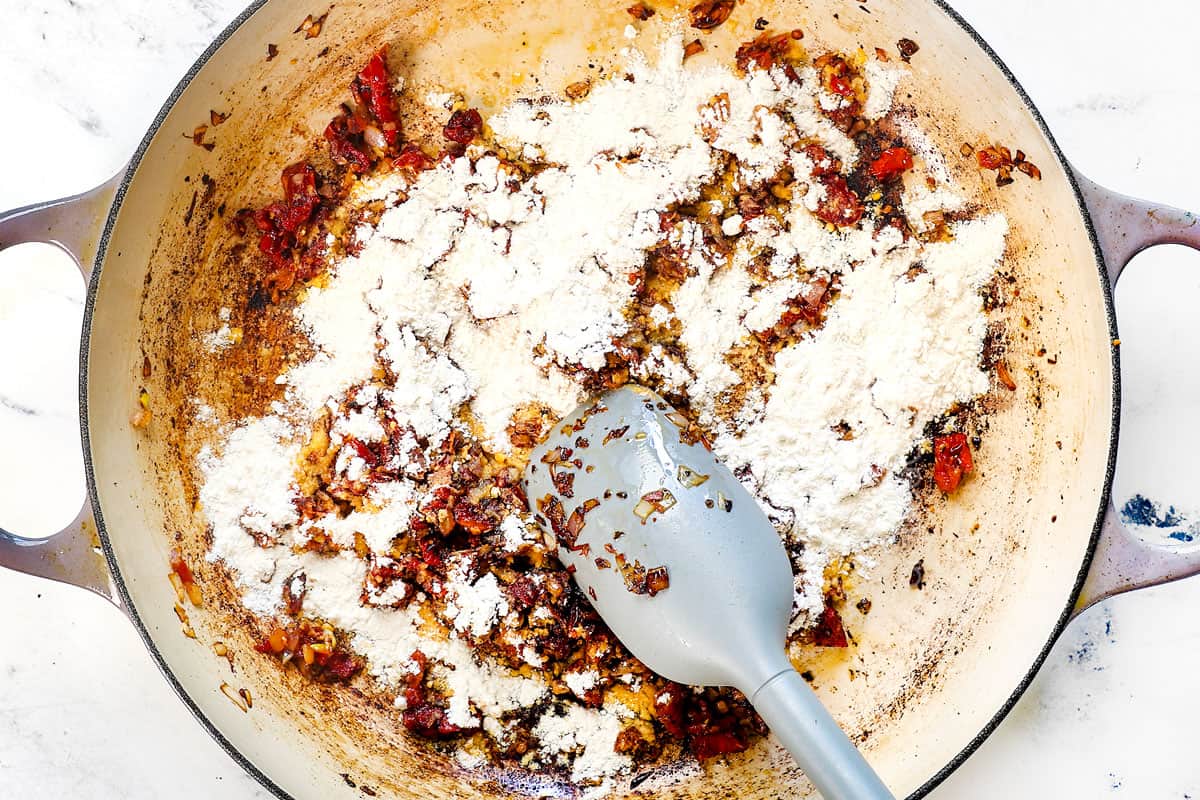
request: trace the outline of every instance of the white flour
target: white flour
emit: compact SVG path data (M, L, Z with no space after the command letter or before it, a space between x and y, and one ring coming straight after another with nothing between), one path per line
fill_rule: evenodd
M564 753L575 753L570 779L577 782L598 779L628 770L632 763L630 757L614 752L614 744L623 726L621 718L629 714L622 706L593 709L571 704L561 715L549 713L543 715L533 731L540 741L542 755L552 760Z
M825 194L801 145L818 141L849 170L858 162L857 147L817 110L843 101L818 90L815 70L799 67L796 82L777 69L738 76L723 67L683 68L682 36L671 35L653 64L635 49L626 53L630 80L599 81L580 102L514 102L487 121L503 146L543 162L528 178L477 147L420 174L411 186L398 172L363 180L351 202L383 201L379 224L358 229L359 253L332 265L327 280L303 294L295 316L316 354L277 377L286 394L272 415L227 427L219 452L206 448L199 456L201 507L212 528L211 556L233 570L248 610L267 617L281 612L282 584L301 571L308 577L304 612L353 632L352 645L381 684L399 690L413 670L412 652L425 652L448 691L450 723L507 737L502 715L546 698L547 683L478 661L467 641L490 634L511 610L494 573L473 574L462 561L446 581L446 630L435 630L415 610L392 608L416 589L399 581L360 602L368 566L352 552L359 533L378 564L423 500L407 476L371 487L362 510L299 521L299 454L318 417L329 412L337 478L362 482L370 469L358 445L385 441L384 414L399 423L405 475L454 428L479 434L486 448L505 454L513 413L531 404L563 416L585 397L574 372L602 368L630 325L627 314L647 252L664 238L662 214L671 204L693 202L729 153L738 159L737 188L751 187L787 169L796 177L793 207L780 222L768 215L747 219L715 202L721 230L736 243L730 259L706 246L700 225L686 217L665 234L691 272L673 296L649 310L654 327L678 330L681 356L656 343L631 373L688 396L730 466L749 466L748 481L788 539L804 545L796 604L802 612L821 607L821 572L830 557L877 544L892 536L910 511L910 487L897 475L929 420L988 389L978 363L986 322L978 292L1004 253L1006 221L998 214L954 225L952 241L923 246L888 227L876 235L869 215L856 227L832 231L812 215ZM597 782L629 769L632 761L612 748L631 711L612 701L597 710L567 702L544 712L534 728L543 761L569 767L573 781ZM824 326L776 354L773 385L749 387L747 402L732 417L720 410L742 379L727 360L730 352L775 325L813 274L841 279ZM916 154L940 185L930 192L914 174L903 201L909 214L964 207L940 156L914 122L903 124ZM871 90L864 114L872 119L886 115L905 69L869 60L863 70ZM515 553L540 535L513 514L500 525L503 549ZM596 672L570 672L562 678L579 698L600 684ZM319 531L345 551L330 557L303 551L302 544ZM536 650L520 640L507 642L535 669L544 665ZM454 97L438 89L423 100L445 108ZM830 428L843 421L854 434L847 440ZM227 316L209 344L227 339Z

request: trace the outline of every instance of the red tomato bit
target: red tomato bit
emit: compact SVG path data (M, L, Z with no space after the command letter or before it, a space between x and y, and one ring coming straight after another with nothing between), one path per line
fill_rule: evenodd
M483 122L480 113L475 109L455 111L443 129L443 134L446 139L464 146L471 143L482 132Z
M948 494L954 492L958 487L962 478L973 470L973 459L964 433L953 433L934 438L934 478L940 490Z
M737 753L746 750L748 746L744 739L734 733L724 732L714 732L693 737L692 744L692 750L698 760L702 761L716 756Z
M822 221L838 226L851 226L857 224L865 213L859 198L840 174L829 174L819 179L825 190L825 195L821 199L814 214Z
M403 146L401 154L393 162L393 166L399 169L407 168L417 172L433 168L434 160L424 153L419 146L410 143Z
M886 150L871 164L869 169L872 176L882 183L898 176L913 166L913 158L907 149L903 147L894 147Z
M360 145L362 129L362 123L345 110L341 115L333 119L324 131L324 137L329 144L331 154L335 162L348 165L355 171L367 171L372 165L372 161Z
M848 640L842 620L838 612L827 600L818 622L813 630L814 644L823 647L844 648L848 646Z
M395 96L385 61L387 47L374 54L352 84L351 89L357 103L367 108L378 123L388 147L394 146L399 138L400 125L395 106Z

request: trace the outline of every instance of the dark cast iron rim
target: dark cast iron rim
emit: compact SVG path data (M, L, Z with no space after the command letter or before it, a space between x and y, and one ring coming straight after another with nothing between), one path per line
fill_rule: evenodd
M124 608L161 672L187 707L218 744L239 765L275 796L284 800L296 800L239 751L205 715L172 672L133 603L113 551L98 496L87 414L88 357L97 291L112 230L125 195L146 152L171 109L209 59L250 17L271 0L255 0L222 31L179 82L156 116L134 154L117 191L100 240L85 303L80 354L79 409L87 486L103 551ZM1089 545L1069 598L1049 638L1018 685L979 733L947 764L906 799L922 799L966 761L997 728L1033 680L1068 623L1094 555L1109 498L1115 466L1120 418L1120 377L1118 348L1111 348L1113 377L1111 436L1101 500ZM1073 172L1045 120L1018 80L984 39L944 0L933 0L936 6L962 28L993 62L1020 97L1050 145L1069 182L1093 248L1111 337L1117 339L1117 328L1111 288L1095 229Z

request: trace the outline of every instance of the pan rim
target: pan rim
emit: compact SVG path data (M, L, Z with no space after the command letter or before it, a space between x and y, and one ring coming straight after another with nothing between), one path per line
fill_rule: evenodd
M114 553L100 504L93 460L88 415L88 369L96 298L110 239L126 194L147 151L174 106L212 56L269 0L253 0L208 46L179 81L154 118L132 156L113 199L98 246L84 306L79 361L79 417L87 491L102 549L121 605L166 681L201 725L228 756L279 800L297 800L247 758L208 718L175 675L135 607ZM1110 438L1100 502L1090 539L1072 589L1048 639L1012 692L977 734L951 760L905 799L916 800L927 796L965 762L999 726L1031 684L1070 621L1094 556L1109 503L1119 438L1121 386L1119 348L1110 348L1113 379ZM1101 287L1110 337L1117 338L1117 323L1113 295L1097 234L1075 174L1042 115L1020 82L980 34L945 0L934 0L934 5L963 30L1000 71L1034 119L1067 178L1092 247Z

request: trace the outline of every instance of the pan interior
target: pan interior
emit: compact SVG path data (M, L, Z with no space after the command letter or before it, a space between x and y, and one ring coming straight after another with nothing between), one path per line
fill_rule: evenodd
M233 419L252 412L279 365L263 361L254 374L225 375L202 348L202 334L218 327L217 309L246 299L246 281L228 222L237 209L262 206L275 193L281 168L310 154L365 56L387 42L413 90L434 84L462 89L471 104L490 109L513 96L560 92L598 63L615 64L628 20L623 4L583 3L566 14L556 5L462 0L336 4L313 39L294 31L305 16L278 0L250 15L202 65L149 140L114 218L91 310L86 391L92 474L111 555L132 607L173 678L224 739L282 791L295 796L354 797L373 792L401 797L526 795L533 788L502 776L474 777L404 733L394 711L363 695L306 683L254 653L235 597L204 558L206 532L197 510L192 461L204 442L190 430L197 397ZM1009 79L955 20L931 4L886 0L832 10L822 2L751 2L705 39L705 58L728 62L760 16L779 29L803 28L810 49L894 48L901 37L920 44L903 102L911 106L973 200L1006 213L1011 230L1005 269L1021 292L1001 313L1018 388L994 409L974 477L950 503L934 503L893 547L866 554L871 565L851 587L852 596L872 599L870 615L846 614L855 647L807 654L817 691L898 796L916 791L972 743L1022 682L1055 631L1086 556L1109 465L1113 401L1108 312L1094 251L1070 181L1050 141ZM655 790L662 797L807 797L813 790L777 746L767 743ZM1019 146L1042 170L1042 179L1001 187L957 153L964 142ZM205 607L186 609L196 639L183 636L167 574L170 549L183 550L205 590ZM145 432L128 424L143 387L151 398L154 420ZM231 116L208 132L211 153L188 138L214 110ZM922 591L908 587L912 565L923 559L928 583ZM227 695L249 691L254 707L244 712ZM213 653L217 641L234 653L232 664Z

